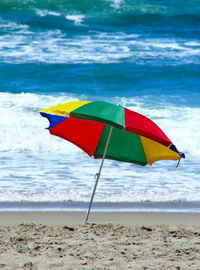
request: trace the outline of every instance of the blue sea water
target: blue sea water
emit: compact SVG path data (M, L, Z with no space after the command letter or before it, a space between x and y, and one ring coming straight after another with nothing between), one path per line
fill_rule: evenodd
M187 158L181 162L177 169L175 161L161 161L146 167L106 160L95 197L97 203L116 203L137 205L156 204L156 209L165 203L175 210L179 202L186 208L185 204L196 205L189 208L200 211L200 142L200 8L199 1L177 0L173 1L135 0L107 0L81 1L59 0L55 1L25 0L0 0L0 168L0 206L10 202L12 206L22 203L44 203L44 208L49 204L54 205L84 203L89 201L100 161L92 159L75 146L66 141L50 135L46 129L49 123L38 114L38 110L69 101L80 100L104 100L125 106L149 117L159 125L180 151L185 152Z

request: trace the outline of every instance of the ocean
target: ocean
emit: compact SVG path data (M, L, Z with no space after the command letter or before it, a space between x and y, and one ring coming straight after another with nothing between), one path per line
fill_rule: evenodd
M78 100L102 100L121 105L150 117L167 135L181 152L187 154L185 158L176 169L177 161L161 161L147 167L107 160L105 161L101 177L94 200L94 206L98 210L120 209L137 210L200 211L200 73L200 8L199 1L177 0L173 1L155 0L98 0L90 1L50 0L46 1L34 0L0 0L0 7L0 174L0 210L39 209L79 210L87 208L95 180L93 176L97 173L101 161L89 157L81 150L68 142L49 134L47 129L49 122L38 114L39 110L61 103Z

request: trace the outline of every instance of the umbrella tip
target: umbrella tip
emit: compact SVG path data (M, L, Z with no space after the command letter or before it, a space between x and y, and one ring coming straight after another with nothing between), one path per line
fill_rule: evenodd
M180 158L185 158L185 154L181 152L180 153L174 144L171 144L169 148L180 155L182 157Z
M185 158L185 153L180 153L182 158L186 159Z
M185 154L181 152L180 153L174 144L171 144L169 148L174 151L178 153L181 157L182 158L186 159L185 158Z

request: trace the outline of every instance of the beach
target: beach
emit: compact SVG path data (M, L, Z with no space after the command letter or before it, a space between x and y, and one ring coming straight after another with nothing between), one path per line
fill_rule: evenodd
M89 224L84 224L85 216L85 212L71 211L51 211L47 212L43 211L17 211L0 212L0 269L76 269L152 269L199 269L200 253L200 213L160 212L92 212L89 220Z

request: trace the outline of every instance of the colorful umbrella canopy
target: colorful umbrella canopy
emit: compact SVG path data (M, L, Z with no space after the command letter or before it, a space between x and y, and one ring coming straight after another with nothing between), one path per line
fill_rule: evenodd
M109 159L138 164L144 166L147 164L151 165L155 162L161 160L179 160L180 162L181 157L185 158L184 154L178 151L171 141L159 127L151 120L143 115L118 105L100 101L76 101L62 104L45 109L39 112L41 115L49 120L50 124L48 128L51 134L58 136L71 142L79 147L90 156L94 156L94 158L103 158L93 192L86 220L87 221L92 202L103 164L104 158Z
M78 146L90 156L94 156L94 158L102 158L109 133L112 126L116 127L113 132L105 158L144 165L149 164L151 165L158 160L179 160L183 155L175 147L170 140L158 126L150 119L138 113L123 107L105 102L99 101L77 101L62 104L40 111L41 115L49 119L50 125L48 128L51 134L58 136L71 142Z

